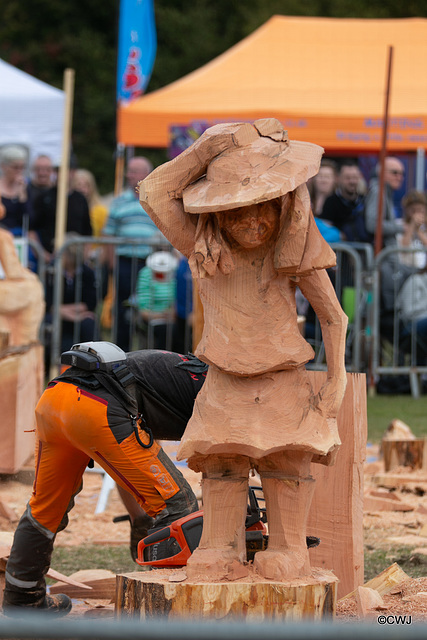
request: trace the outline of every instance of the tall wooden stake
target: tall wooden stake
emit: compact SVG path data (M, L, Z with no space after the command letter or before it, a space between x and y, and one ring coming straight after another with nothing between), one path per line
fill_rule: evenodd
M119 196L123 189L124 172L125 154L125 147L122 143L118 143L116 149L115 177L114 195Z
M67 209L69 184L69 168L71 143L75 71L72 69L65 69L64 76L65 106L63 132L61 163L58 176L54 248L56 253L64 243L65 232L67 227ZM59 344L58 325L52 335L52 353L56 353L59 349ZM54 293L54 299L62 300L62 278L58 288ZM57 363L51 363L50 370L50 379L58 374Z
M377 222L375 238L375 256L381 251L383 243L383 234L382 230L383 214L383 210L385 161L387 145L388 123L389 100L390 94L391 78L392 66L393 48L391 45L389 49L386 87L382 134L382 143L380 153L380 169L379 192L378 203Z
M65 69L64 74L65 108L63 131L61 165L58 178L58 184L56 210L55 241L54 247L56 252L62 246L64 238L67 221L67 202L68 186L69 166L71 142L73 107L74 83L75 73L73 69Z

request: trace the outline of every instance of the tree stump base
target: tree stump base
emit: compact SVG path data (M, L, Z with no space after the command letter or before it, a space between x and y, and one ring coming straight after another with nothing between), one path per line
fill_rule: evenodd
M390 471L400 466L410 467L415 470L422 469L427 470L427 458L425 452L425 448L426 438L417 438L409 440L396 440L383 438L381 445L384 462L384 467L386 472Z
M186 578L185 570L159 569L118 575L116 581L116 613L118 617L134 616L144 619L161 616L165 618L188 618L236 619L252 621L261 620L278 620L297 621L305 618L316 620L334 617L336 609L337 578L332 572L320 569L312 569L312 576L283 582L266 581L251 570L248 576L231 582L209 582L193 581Z

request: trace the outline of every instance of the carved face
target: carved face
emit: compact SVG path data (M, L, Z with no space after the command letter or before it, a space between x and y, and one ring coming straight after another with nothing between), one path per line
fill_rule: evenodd
M225 230L231 238L241 246L248 249L260 246L268 242L278 228L279 223L280 207L275 201L240 208L227 212L217 214L221 228Z

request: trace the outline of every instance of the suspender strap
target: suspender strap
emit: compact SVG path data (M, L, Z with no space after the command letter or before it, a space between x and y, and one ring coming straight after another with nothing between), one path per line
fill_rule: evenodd
M135 381L135 377L126 364L121 364L114 368L112 372L115 377L122 386L125 387Z

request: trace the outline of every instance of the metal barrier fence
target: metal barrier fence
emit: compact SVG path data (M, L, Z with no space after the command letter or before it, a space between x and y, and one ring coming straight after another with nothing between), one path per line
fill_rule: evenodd
M14 237L14 243L19 259L23 266L28 268L34 266L29 264L30 260L30 255L32 252L32 257L36 264L36 271L44 287L46 279L46 265L43 258L44 250L41 244L27 237Z
M420 393L420 377L427 374L427 320L424 327L416 320L402 321L402 312L394 304L403 282L412 270L403 264L407 255L410 262L422 253L427 254L427 249L386 248L374 259L372 246L368 244L350 243L333 243L332 247L337 254L337 266L329 272L338 297L349 318L346 349L346 366L348 371L367 373L372 387L383 376L406 376L410 379L412 395L417 398ZM113 269L109 273L105 266L105 246L112 246L115 253L118 246L124 247L123 239L115 238L96 238L74 237L65 242L56 255L53 266L46 267L41 246L31 241L27 241L37 259L38 272L43 284L53 275L53 299L51 320L44 323L41 332L41 339L48 351L51 372L59 366L61 347L61 308L63 277L62 263L64 254L70 246L76 247L77 263L77 274L89 255L90 264L95 273L97 307L96 326L97 338L116 342L118 305L117 300L113 302L111 310L111 327L101 326L101 313L109 281L116 287L118 280L118 258L113 259ZM153 337L157 325L166 323L166 342L164 348L171 349L171 324L162 318L151 321L142 328L137 309L130 299L129 306L129 333L133 348L153 348ZM315 349L315 358L308 366L315 369L326 369L325 355L319 323L314 316L313 333L307 337ZM172 250L171 246L160 233L149 242L153 250ZM185 351L191 350L191 327L188 321L185 325ZM135 290L138 267L136 258L132 263L131 274L131 289ZM76 275L76 302L81 301L82 283ZM80 341L80 324L76 321L73 342ZM390 302L384 303L384 284L388 286ZM128 247L139 246L139 240L125 242ZM188 296L188 307L192 304L191 278Z
M346 344L346 369L351 372L367 372L370 357L372 314L372 270L374 262L373 249L371 245L363 243L330 243L337 256L337 266L329 271L338 298L349 319ZM314 329L314 337L308 338L315 350L316 357L309 367L316 369L326 369L325 354L321 334L320 326L316 318Z
M74 237L66 240L55 256L52 269L53 277L53 300L50 326L45 326L45 346L49 347L51 368L58 367L60 362L62 329L61 306L63 295L64 274L63 265L64 256L70 248L74 248L76 260L75 303L82 303L82 293L84 288L82 264L88 262L95 275L96 314L95 323L95 331L97 338L117 343L119 303L114 295L109 312L110 326L102 325L102 310L109 287L118 290L119 280L120 257L116 252L118 247L131 251L141 244L140 240L127 241L117 238L96 238ZM146 347L153 348L153 338L155 327L162 323L166 325L166 343L163 348L171 349L171 323L158 318L148 322L145 328L145 342L142 344L142 329L134 293L127 300L128 331L130 348L134 349ZM135 292L141 263L137 256L130 258L129 283L130 291ZM149 240L144 240L144 245L149 245L153 251L162 250L171 251L172 247L160 233ZM77 320L74 324L73 343L81 341L81 323ZM112 268L108 268L105 251L108 247L112 247L114 252Z
M427 323L421 322L423 316L408 318L411 309L415 303L426 306L425 317L427 317L427 285L425 294L421 296L415 286L411 286L412 280L411 275L420 271L416 266L410 266L410 263L416 264L416 256L424 254L427 262L427 248L400 248L393 246L382 250L375 259L373 274L373 287L372 362L372 380L377 383L380 376L409 376L412 397L420 396L420 376L427 373ZM405 308L399 307L399 298L405 281L409 287L406 298L401 301ZM427 273L421 276L427 282Z
M218 640L218 636L223 640L293 640L364 640L368 637L372 640L402 640L425 640L427 627L425 623L415 623L410 615L404 616L388 615L386 611L384 615L378 615L378 621L372 623L360 622L355 623L319 622L292 622L284 621L276 622L238 621L234 622L194 620L190 622L178 620L168 621L160 618L143 620L135 619L116 619L102 620L69 618L58 620L46 614L30 614L21 619L0 619L0 638L11 640L17 638L45 639L60 640L65 639L88 640L182 640Z
M76 255L75 302L81 302L84 285L82 281L82 266L88 259L95 274L96 292L96 338L117 342L118 301L113 299L110 315L112 325L107 327L102 322L104 301L109 285L117 289L119 272L117 255L113 261L113 269L109 272L106 268L105 247L113 247L114 253L118 247L133 248L141 243L137 240L124 242L118 238L98 238L74 237L66 240L55 256L53 264L45 267L42 246L29 242L37 258L38 272L43 284L53 279L53 297L51 309L41 329L41 339L47 351L46 366L51 375L55 375L60 363L62 329L61 304L63 293L63 258L69 249L74 248ZM367 371L371 344L371 288L373 264L373 251L371 245L355 243L336 243L331 245L337 256L337 266L330 273L338 297L350 319L347 337L346 364L348 370L354 372ZM159 325L166 325L166 342L162 348L172 349L172 324L164 319L154 319L143 326L139 319L137 306L131 297L127 312L129 316L129 338L132 348L154 348L154 335ZM319 323L314 315L313 324L313 333L307 338L314 348L316 357L308 366L317 369L326 369L325 355ZM160 233L150 241L144 240L144 244L152 245L152 250L172 250L171 246ZM190 322L186 322L182 329L185 334L183 351L192 350ZM135 291L138 272L137 258L132 259L130 290ZM75 321L72 343L81 342L81 322ZM186 298L186 304L189 310L192 304L192 289L190 280Z

